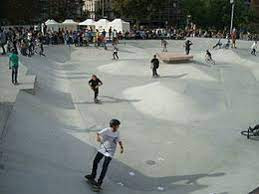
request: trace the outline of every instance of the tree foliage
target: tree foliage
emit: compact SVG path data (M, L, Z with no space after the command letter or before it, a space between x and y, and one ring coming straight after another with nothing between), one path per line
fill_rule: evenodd
M32 21L32 19L36 17L38 12L36 1L30 0L21 0L23 1L15 0L3 0L2 7L3 11L4 10L3 14L4 12L3 18L7 19L9 21L14 24L22 23L25 21Z
M229 0L182 0L182 8L185 15L192 15L192 21L197 24L203 27L214 27L217 29L221 29L229 25L231 18L231 5ZM244 27L248 25L253 22L256 18L253 10L249 8L249 6L245 4L244 0L235 0L235 4L234 27Z
M166 2L165 0L162 1L158 0L114 0L113 3L113 9L116 14L121 17L124 17L136 20L136 21L145 20L149 20L157 15L155 14L159 12L163 9L163 8Z

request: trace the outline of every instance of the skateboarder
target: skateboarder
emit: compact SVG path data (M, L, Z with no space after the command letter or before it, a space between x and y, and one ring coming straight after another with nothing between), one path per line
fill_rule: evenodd
M99 178L95 184L100 189L108 169L108 167L116 151L117 145L118 144L119 144L121 151L120 150L121 155L124 151L124 149L123 144L120 138L120 135L118 130L120 126L120 121L116 119L112 119L110 122L110 127L104 129L97 133L97 142L101 143L100 149L99 149L97 154L94 159L93 164L92 172L90 175L86 175L85 178L90 181L94 183L97 173L98 165L103 158L104 158L104 160L102 170Z
M154 79L155 78L159 77L159 73L158 75L157 70L159 67L159 62L160 64L159 60L158 60L156 55L154 55L154 57L151 61L151 67L153 75Z
M206 52L205 59L206 63L210 63L214 65L215 65L215 61L213 60L212 55L209 50L206 50Z
M185 47L186 55L189 55L191 49L191 45L194 44L189 40L188 39L185 43Z
M19 62L19 58L16 52L15 51L14 49L12 52L12 53L9 58L9 69L13 70L12 71L12 82L14 85L18 85L17 76L18 78L18 72Z
M216 45L213 46L213 49L217 48L218 46L220 50L222 46L221 39L219 39Z
M92 79L89 81L89 85L94 92L94 102L97 103L99 102L98 98L99 92L99 87L103 85L102 81L95 75L92 75Z
M257 45L257 41L254 41L254 42L251 48L252 51L251 52L252 55L256 56Z

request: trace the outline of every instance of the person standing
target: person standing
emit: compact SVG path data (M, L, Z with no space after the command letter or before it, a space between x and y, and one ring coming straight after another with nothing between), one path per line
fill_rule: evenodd
M98 98L99 92L99 87L103 85L102 81L95 75L92 75L92 79L89 81L89 85L94 92L94 102L97 103L99 102Z
M186 55L189 55L191 49L191 45L194 44L189 40L188 39L185 43L185 49Z
M113 46L113 60L118 60L119 58L118 53L118 49L114 43Z
M161 45L163 48L162 52L168 52L167 47L168 43L165 39L161 39Z
M6 54L5 47L5 46L7 42L7 38L5 33L1 28L0 30L0 45L2 49L2 55L5 55Z
M236 45L237 33L235 28L234 27L232 34L231 32L232 44L232 48L237 48Z
M257 45L257 41L253 41L255 42L252 44L251 51L252 49L251 54L255 56L256 56Z
M112 36L112 27L110 27L109 30L109 40L111 40Z
M120 138L120 135L118 130L120 126L120 121L116 119L112 119L110 122L110 127L104 129L97 133L97 140L101 145L99 150L95 157L93 162L92 173L88 175L85 176L86 179L95 182L96 186L100 189L107 172L110 163L116 151L117 145L119 144L121 151L120 150L121 155L124 151L124 149L123 144ZM104 160L102 170L99 178L96 183L95 179L97 175L97 173L98 165L103 158L104 158Z
M18 83L17 79L18 77L19 60L19 58L16 52L13 49L12 53L9 58L9 69L13 70L12 71L12 83L15 85L19 84Z
M159 73L158 75L157 70L159 67L159 62L160 64L159 60L158 60L156 55L154 55L153 59L151 61L151 67L153 75L154 79L155 78L159 77Z

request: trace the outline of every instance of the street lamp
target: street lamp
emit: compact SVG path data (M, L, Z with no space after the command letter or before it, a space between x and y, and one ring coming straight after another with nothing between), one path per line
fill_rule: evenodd
M230 3L232 7L231 16L231 22L230 29L230 33L232 33L233 27L234 14L235 4L234 0L230 0Z
M105 14L105 0L100 1L102 2L102 18L104 18Z

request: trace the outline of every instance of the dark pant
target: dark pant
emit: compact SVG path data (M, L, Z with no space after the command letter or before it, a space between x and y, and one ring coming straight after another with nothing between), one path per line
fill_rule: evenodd
M214 47L213 45L213 49L217 48L217 47L221 48L222 44L221 43L217 43Z
M190 51L191 50L187 48L186 51L186 55L189 55Z
M93 88L94 94L94 99L97 99L99 94L99 88Z
M113 58L115 59L119 59L118 54L119 53L115 52L113 54Z
M157 77L157 75L158 77L157 68L153 68L152 70L153 74L153 77Z
M3 54L6 54L5 47L5 45L3 44L1 44Z
M17 82L18 72L18 67L13 67L12 70L12 83L17 83L18 81Z
M256 56L256 49L252 49L252 50L251 54Z
M95 157L93 164L92 174L91 174L94 180L96 177L97 173L98 165L103 158L104 158L104 160L102 170L99 178L98 181L99 184L102 184L108 169L108 167L112 159L113 158L105 156L101 153L99 151Z

